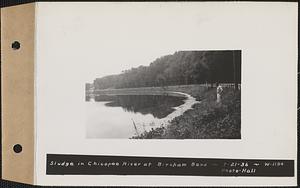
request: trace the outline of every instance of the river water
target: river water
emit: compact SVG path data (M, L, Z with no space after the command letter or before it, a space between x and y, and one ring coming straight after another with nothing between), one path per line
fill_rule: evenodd
M97 96L93 98L87 98L86 107L86 122L87 130L86 134L87 138L131 138L132 136L136 136L144 132L161 126L165 126L174 118L181 115L190 108L197 102L193 97L185 93L173 92L182 97L175 96L153 95L117 95L113 96L105 95Z

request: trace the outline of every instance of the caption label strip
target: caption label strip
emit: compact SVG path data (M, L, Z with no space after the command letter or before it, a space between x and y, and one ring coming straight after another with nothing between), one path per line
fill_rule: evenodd
M118 156L104 156L82 155L71 155L51 154L47 154L47 165L46 174L49 175L170 175L193 176L254 176L277 177L294 177L294 160L264 160L242 159L218 159L196 158L179 158L157 157L140 157Z

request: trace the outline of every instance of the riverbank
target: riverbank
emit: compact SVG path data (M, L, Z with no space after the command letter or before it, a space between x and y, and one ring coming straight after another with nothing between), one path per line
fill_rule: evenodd
M174 118L168 125L153 129L138 136L132 137L136 139L241 139L241 95L240 91L235 91L231 88L224 88L222 103L217 105L216 100L216 92L215 88L207 89L201 89L201 93L197 87L185 91L202 102L194 105L193 108L187 111L180 116Z
M190 95L194 97L198 100L200 98L196 98L201 94L208 89L202 85L176 85L178 86L174 86L154 87L150 87L134 88L114 89L109 89L97 90L93 93L96 95L159 95L180 96L185 96L179 93L185 93Z
M174 111L166 116L166 117L159 119L152 123L155 123L154 127L148 127L151 128L159 128L163 126L164 127L168 126L173 119L182 115L187 111L193 109L193 106L198 103L200 103L194 97L188 94L181 92L168 92L168 95L177 95L185 98L183 104L179 106L173 107ZM178 98L177 96L176 98Z
M157 125L152 129L132 138L139 139L223 139L237 139L241 138L241 97L240 90L235 92L233 88L224 88L222 103L217 105L216 100L216 88L209 88L202 85L182 85L178 86L154 87L114 89L99 90L94 93L97 95L161 95L181 96L185 93L190 95L200 102L193 105L191 109L186 110L183 114L175 117L165 126Z

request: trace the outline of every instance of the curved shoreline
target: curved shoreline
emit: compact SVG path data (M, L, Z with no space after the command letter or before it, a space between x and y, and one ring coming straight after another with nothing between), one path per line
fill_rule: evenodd
M195 99L195 98L188 94L181 92L169 92L171 93L178 94L186 97L186 99L184 101L185 103L179 106L175 107L172 107L176 110L164 118L160 119L162 123L160 124L166 125L172 120L177 117L182 115L182 114L188 110L192 109L192 106L197 103L201 103Z
M201 103L198 101L192 96L186 93L180 92L165 92L168 94L174 94L177 96L186 97L186 99L184 99L184 104L180 105L181 106L173 107L176 110L169 114L165 117L161 119L156 119L153 121L153 125L143 126L138 122L137 124L138 126L139 132L142 133L146 131L151 131L149 130L154 129L160 127L164 127L168 125L174 118L181 116L185 112L188 110L193 109L192 107L194 104Z
M182 85L178 86L154 87L133 88L115 89L111 89L95 90L93 94L94 96L101 95L162 95L166 96L185 97L184 104L176 107L173 107L175 110L164 118L160 119L155 118L151 123L140 122L137 120L133 120L133 124L134 123L139 135L157 128L164 127L168 126L174 118L181 116L187 111L191 109L193 105L199 103L194 96L205 91L207 88L200 85Z
M175 110L165 117L161 119L155 119L148 122L137 122L138 118L134 120L133 124L136 124L138 128L137 134L129 138L132 139L241 139L241 91L236 91L232 88L224 88L224 91L222 101L222 105L216 105L215 96L215 88L209 88L198 85L181 85L179 86L156 87L146 88L135 88L106 90L98 90L95 94L103 95L107 94L114 95L159 95L184 97L186 98L181 100L185 103L174 108ZM209 108L209 111L205 110ZM205 118L209 116L211 118Z
M199 103L201 103L195 99L197 98L195 98L189 94L183 92L167 91L153 91L149 93L139 92L138 92L134 94L143 95L163 95L179 97L185 97L184 102L185 103L181 105L176 107L173 107L174 111L166 116L166 117L159 119L155 118L150 124L146 125L145 126L144 122L140 122L135 120L134 123L139 133L144 133L145 131L149 131L152 129L158 128L160 127L164 127L170 124L170 123L173 119L182 115L187 111L194 108L191 107L195 104ZM125 93L118 92L120 93L116 93L110 92L112 93L106 93L103 95L132 95L135 93L123 92Z

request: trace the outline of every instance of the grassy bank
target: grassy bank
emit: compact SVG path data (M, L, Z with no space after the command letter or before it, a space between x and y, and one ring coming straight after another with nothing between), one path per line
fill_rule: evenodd
M228 139L237 139L242 137L240 133L241 129L241 93L230 88L225 88L223 93L221 105L216 103L216 88L207 89L202 87L195 87L183 86L176 88L165 88L169 91L174 91L185 92L191 95L201 102L193 106L193 109L187 111L182 115L173 119L168 126L154 129L132 138L145 139L221 139L219 138Z

